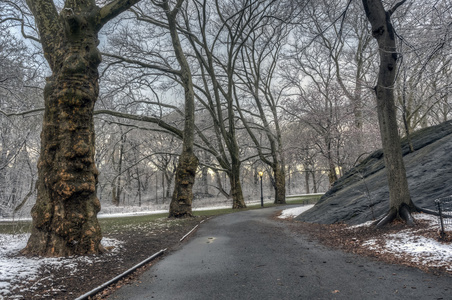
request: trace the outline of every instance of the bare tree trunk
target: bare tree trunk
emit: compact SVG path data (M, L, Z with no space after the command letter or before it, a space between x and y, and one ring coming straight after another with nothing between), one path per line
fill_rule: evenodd
M37 198L32 211L33 224L30 238L22 253L31 255L52 256L67 256L99 253L103 249L100 243L102 237L96 214L100 209L100 203L96 195L96 186L98 179L98 172L94 163L94 134L93 111L99 90L97 69L101 59L97 46L99 42L97 35L104 24L138 1L116 0L101 8L97 7L94 1L85 1L67 0L60 15L51 0L28 0L27 4L34 15L45 57L53 74L48 78L44 91L45 108L41 140L41 150L38 163Z
M315 171L312 171L311 174L312 174L313 186L314 191L312 192L316 193L318 192L317 187L317 181Z
M292 169L291 171L291 167L289 164L288 169L288 191L289 195L291 194L292 190L291 188L292 184L292 174L291 176Z
M398 55L396 49L395 35L390 18L392 14L405 0L398 3L389 11L385 11L381 0L363 0L363 2L367 17L372 26L373 37L377 40L379 46L380 62L377 85L375 89L377 101L377 109L385 163L389 187L389 211L386 216L378 221L377 226L382 226L398 217L405 219L408 223L412 224L411 216L408 210L414 209L414 205L411 200L407 181L405 168L403 160L396 116L396 109L394 101L394 87L396 75Z
M96 216L101 207L96 195L96 188L98 172L94 164L94 134L93 111L98 94L98 79L97 66L101 60L96 48L97 38L93 32L90 37L82 41L74 37L75 41L60 44L61 67L55 67L53 75L48 78L44 93L45 99L45 109L41 141L41 154L39 159L38 186L38 198L32 210L33 223L32 234L23 253L47 256L65 256L80 254L98 253L100 249L101 232ZM85 49L92 49L87 54Z
M215 169L213 170L215 174L215 179L217 183L217 188L221 194L225 197L229 199L231 196L224 190L222 182L220 173L216 170Z
M118 166L118 175L113 179L112 184L112 204L118 207L120 204L120 200L122 189L122 170L123 154L125 141L125 137L122 133L120 140L120 145L118 153L119 157ZM112 155L113 157L113 164L115 164L115 151L114 150Z
M330 140L328 140L326 141L327 145L328 165L328 174L330 186L332 186L337 179L338 179L336 171L336 166L334 163L332 155L331 143Z
M208 186L209 188L208 181L208 169L207 167L203 167L202 169L201 180L203 190L203 194L206 196L210 195L209 194L209 191Z
M169 217L188 217L192 216L192 207L193 195L192 190L198 165L198 160L196 156L184 153L183 153L179 159L179 163L177 168L175 181L176 183L172 199L170 206L170 213Z
M246 205L244 200L242 188L240 180L240 165L239 163L237 167L233 165L232 169L228 175L229 175L230 182L231 186L231 195L233 199L233 204L232 208L237 209L246 208Z
M167 183L166 194L166 198L170 198L171 196L171 186L173 181L174 175L175 174L171 171L169 172L165 172L166 181Z
M137 186L138 202L138 206L141 207L142 203L142 196L141 183L140 172L138 168L136 168L137 182Z
M112 196L112 204L116 206L119 206L119 202L120 202L119 198L117 194L117 190L115 182L117 180L113 180L111 184Z
M183 148L176 171L175 186L170 206L169 217L188 217L192 216L193 186L199 162L194 153L194 133L195 113L194 92L191 71L180 42L176 24L176 16L181 7L183 1L178 1L173 10L169 9L169 1L165 1L160 4L167 16L170 33L175 54L180 67L180 78L185 91L185 116L183 142Z
M278 163L276 163L274 168L273 170L275 181L275 204L285 204L286 202L286 193L285 186L286 188L285 179L285 171L283 167Z
M310 193L309 182L309 173L310 173L309 171L305 169L305 179L306 193L308 194Z

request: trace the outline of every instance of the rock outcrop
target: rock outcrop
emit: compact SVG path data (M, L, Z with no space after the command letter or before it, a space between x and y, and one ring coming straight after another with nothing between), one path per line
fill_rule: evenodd
M375 219L387 212L389 205L389 193L382 149L373 153L362 162L339 179L314 207L298 217L296 220L326 224L338 223L358 224ZM415 151L411 153L407 140L402 140L402 147L411 197L415 204L419 207L436 210L434 200L441 197L452 195L452 120L444 123L417 131L411 135L412 144Z

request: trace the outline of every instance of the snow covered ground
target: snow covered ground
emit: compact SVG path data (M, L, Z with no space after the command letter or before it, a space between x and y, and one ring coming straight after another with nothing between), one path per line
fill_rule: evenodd
M418 235L415 228L410 228L394 234L384 235L385 242L382 244L373 239L366 241L363 246L381 253L392 253L396 256L405 257L409 257L412 262L419 265L434 267L445 267L448 271L452 271L452 244L443 244L435 240ZM307 205L284 210L279 217L283 219L293 218L310 209L313 205ZM432 232L438 231L438 222L436 216L424 214L414 214L414 219L427 221L430 225ZM373 222L369 222L357 226L369 226ZM452 228L445 228L448 230L452 230Z
M25 247L29 234L0 234L0 299L17 299L11 292L14 288L21 287L21 282L42 278L42 274L43 266L49 266L67 269L68 275L75 270L78 261L87 261L100 260L101 258L97 256L73 258L48 258L44 259L30 258L25 258L17 255L19 251ZM416 263L431 266L444 266L450 271L452 271L452 245L448 244L442 244L433 239L429 239L416 235L416 228L405 230L398 233L385 236L385 244L378 243L374 240L369 240L364 243L364 246L382 252L390 252L396 255L402 255L411 257L412 261ZM283 210L279 218L285 219L295 217L311 208L313 205L307 205ZM421 214L417 214L414 218L421 218L430 222L433 231L438 229L436 217ZM104 246L115 246L116 251L119 251L121 242L116 240L104 238L102 242ZM31 289L35 286L40 285L38 280ZM364 224L361 226L367 226L370 224Z
M46 258L42 259L36 258L27 258L17 255L21 249L25 247L30 234L0 234L0 299L23 299L22 296L15 296L10 292L19 286L20 289L23 281L32 281L38 278L42 280L47 278L42 276L41 272L46 273L43 267L47 267L51 266L57 268L63 268L68 275L72 274L76 271L77 263L82 261L92 263L96 260L106 259L94 256L87 257L67 258ZM113 249L112 254L120 249L121 242L113 239L103 238L102 243L106 247L114 245L117 246ZM37 288L41 284L39 280L29 289ZM53 276L50 272L47 276Z
M396 256L402 257L409 257L412 262L418 265L421 265L433 267L444 267L450 272L452 272L452 244L443 244L434 239L427 238L418 234L416 228L411 229L402 230L395 234L391 234L385 235L385 241L383 245L372 239L367 241L362 245L381 253L392 253ZM439 229L437 217L430 215L420 213L413 215L416 220L423 220L428 221L433 232L435 232ZM451 231L451 227L445 229Z

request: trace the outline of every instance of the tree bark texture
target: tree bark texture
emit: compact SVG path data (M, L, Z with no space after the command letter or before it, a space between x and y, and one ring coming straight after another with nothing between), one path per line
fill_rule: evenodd
M235 209L239 209L246 208L246 205L244 200L242 188L240 180L240 165L236 166L234 164L231 170L228 174L230 180L231 190L231 195L233 200L233 204L232 208Z
M183 1L178 1L174 9L170 11L168 1L162 2L161 7L165 10L175 55L180 66L180 70L179 77L184 88L185 106L185 115L183 137L183 148L176 171L175 187L170 206L169 217L183 217L192 216L193 186L195 181L195 177L199 162L194 153L194 138L195 116L195 109L194 94L191 70L182 48L177 29L176 18L177 13L180 11Z
M390 198L389 207L392 215L394 211L399 215L399 210L405 206L414 207L410 197L401 148L400 137L399 138L394 93L394 87L396 79L397 63L398 56L396 48L395 34L390 19L392 12L405 1L399 2L391 11L385 11L381 0L363 0L363 2L367 17L371 24L373 37L377 40L379 48L380 62L377 85L375 88L379 123L384 155L384 159L387 172Z
M32 211L33 224L31 234L26 247L22 250L22 254L46 256L63 256L95 254L103 250L100 242L102 238L100 227L97 220L97 214L100 209L100 203L96 195L96 187L98 180L98 173L94 161L95 146L93 112L99 89L97 68L101 61L100 53L97 48L99 41L97 35L102 26L109 20L135 3L137 1L115 1L102 8L97 7L94 1L86 0L68 0L59 15L51 0L28 0L27 3L35 18L45 56L53 75L48 77L44 92L45 109L41 137L41 151L38 163L37 199Z
M285 172L284 168L282 168L280 164L276 163L273 169L274 176L275 180L275 204L285 204L286 202L286 189L285 176Z
M170 206L170 210L169 217L179 218L184 217L192 217L192 209L193 195L192 190L195 179L196 171L198 167L198 160L196 156L192 154L192 155L184 153L180 157L178 166L176 172L175 187Z

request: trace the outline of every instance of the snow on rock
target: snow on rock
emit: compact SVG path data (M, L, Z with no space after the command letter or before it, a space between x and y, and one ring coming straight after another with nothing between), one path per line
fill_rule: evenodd
M307 205L303 206L293 208L287 209L286 209L282 211L280 216L277 217L283 219L293 218L299 216L299 215L313 207L315 205Z

